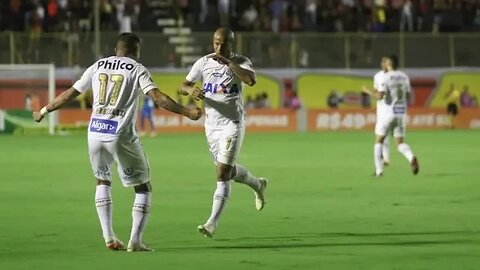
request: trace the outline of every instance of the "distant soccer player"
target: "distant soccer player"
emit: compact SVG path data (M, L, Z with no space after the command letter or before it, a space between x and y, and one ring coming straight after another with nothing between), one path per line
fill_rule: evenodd
M134 33L123 33L118 36L116 47L116 56L100 59L88 68L76 83L40 110L33 113L34 120L40 122L47 113L57 110L80 94L92 88L94 97L91 119L88 130L88 145L91 164L97 183L95 198L96 207L106 245L109 249L116 250L125 249L124 245L116 236L113 230L112 218L111 173L112 162L116 162L121 180L124 186L129 187L133 186L136 194L132 212L133 223L130 240L126 251L151 251L143 242L143 234L150 211L151 199L150 170L140 142L135 130L137 102L139 95L146 94L151 97L158 106L195 120L201 117L202 111L197 108L188 109L178 104L158 89L146 68L136 61L140 56L140 40Z
M216 177L217 185L213 198L213 204L211 214L207 221L198 227L199 232L208 237L212 237L217 227L221 215L230 196L231 180L248 185L254 191L257 211L263 209L265 202L264 194L267 184L267 179L255 177L244 167L236 163L243 140L245 128L243 104L241 94L245 83L251 87L255 84L256 76L250 60L243 56L235 54L232 49L234 42L234 34L229 28L218 28L213 36L213 43L214 53L205 56L196 61L179 90L181 94L190 96L196 99L204 99L206 118L205 127L208 144L216 166ZM196 81L203 81L203 89L194 86Z
M145 95L144 98L142 107L140 125L141 129L141 133L140 133L142 136L145 135L145 129L146 131L145 124L145 120L147 120L149 124L150 136L153 136L152 137L156 135L155 131L154 120L154 113L155 107L153 99L147 95Z
M382 176L383 172L382 149L382 144L390 129L393 129L393 135L398 146L398 151L404 155L411 164L412 172L416 175L419 170L418 160L414 155L409 145L404 142L406 127L408 101L410 98L410 84L409 77L401 71L396 70L398 61L396 56L388 56L385 62L387 70L378 86L377 91L373 92L364 89L364 91L383 103L377 115L378 116L375 128L376 140L374 147L374 158L376 171L375 176Z
M377 72L374 76L373 81L373 91L378 91L379 88L385 74L386 74L387 70L386 62L388 61L388 57L382 57L380 65L381 69L381 70ZM389 166L390 160L389 141L389 137L387 135L382 145L382 159L385 165ZM379 116L378 114L382 111L382 107L385 103L383 101L379 100L376 107L377 113L377 119ZM370 92L369 88L365 86L363 88L364 93L365 92Z

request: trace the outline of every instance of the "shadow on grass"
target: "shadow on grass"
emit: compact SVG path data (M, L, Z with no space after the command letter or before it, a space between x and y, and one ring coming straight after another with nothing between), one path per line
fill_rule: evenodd
M393 247L410 246L444 245L457 244L476 244L480 243L480 239L471 239L475 235L480 235L480 233L471 231L439 231L437 232L405 232L383 233L346 233L342 232L336 233L309 233L287 236L257 237L246 237L225 239L216 239L205 246L196 246L170 247L160 248L165 250L174 249L197 250L220 249L279 249L302 248L339 247L372 246L389 246ZM401 237L419 236L431 237L433 236L456 237L452 239L430 240L422 240L416 239L412 240L402 239L383 239L379 240L378 237ZM342 241L331 241L332 238L342 238ZM327 241L321 238L331 238ZM223 245L218 245L220 241ZM352 238L354 239L344 239L346 238ZM361 240L355 238L363 238ZM247 243L251 241L255 243Z

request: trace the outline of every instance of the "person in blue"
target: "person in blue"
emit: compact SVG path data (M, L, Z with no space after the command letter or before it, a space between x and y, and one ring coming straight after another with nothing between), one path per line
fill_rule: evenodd
M146 134L145 131L145 120L149 120L148 121L150 125L150 132L149 132L152 137L156 135L155 130L154 122L153 119L155 106L153 100L149 96L145 96L143 102L143 104L141 114L141 123L140 121L141 126L141 130L140 135L144 136Z

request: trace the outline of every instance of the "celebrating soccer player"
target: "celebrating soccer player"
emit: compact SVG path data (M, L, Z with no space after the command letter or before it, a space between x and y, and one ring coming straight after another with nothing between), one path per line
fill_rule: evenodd
M214 193L211 214L206 223L198 226L198 231L207 237L212 237L217 227L221 215L230 196L232 178L235 182L246 184L253 189L255 196L256 209L260 210L264 207L265 201L264 193L267 185L267 178L258 178L252 174L244 167L236 163L242 143L245 129L244 112L241 94L245 83L253 87L256 79L255 72L249 59L233 52L232 47L234 43L234 34L229 28L218 28L213 35L214 53L205 56L196 61L186 77L186 81L181 85L179 92L184 95L189 95L196 99L204 99L206 119L205 128L208 145L216 166L216 189ZM195 82L203 80L203 90L195 86Z
M146 68L136 61L140 58L140 40L138 36L132 33L123 33L118 36L116 47L116 56L100 59L88 68L73 86L58 96L40 111L32 113L34 120L40 122L47 113L57 110L80 94L92 88L94 97L93 107L88 132L88 144L90 160L94 174L97 180L95 199L97 211L107 248L114 250L125 249L124 244L118 239L113 230L112 219L111 169L113 161L117 162L118 171L123 185L127 187L133 187L136 193L132 211L132 228L130 240L127 247L127 251L148 251L152 250L143 242L143 235L147 222L150 210L151 200L150 169L135 128L137 106L139 95L146 94L151 97L158 106L175 113L183 115L193 120L201 118L202 112L200 108L186 108L178 104L158 89Z

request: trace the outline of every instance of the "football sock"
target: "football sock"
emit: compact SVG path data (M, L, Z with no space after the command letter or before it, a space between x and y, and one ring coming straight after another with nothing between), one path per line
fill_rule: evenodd
M383 143L382 146L382 155L383 161L389 162L390 160L389 142L389 139L387 138L385 138Z
M375 143L374 148L374 160L376 171L375 170L376 175L378 175L382 173L383 171L382 150L382 144L378 143Z
M151 192L146 192L144 193L136 193L135 198L134 204L132 210L132 229L130 239L131 243L132 242L138 243L143 241L143 233L146 227L150 211L151 201L152 196Z
M112 218L112 208L113 208L112 204L111 187L107 185L97 185L96 190L95 197L95 201L97 212L100 222L103 234L106 241L109 241L116 237L113 231Z
M414 156L411 149L409 145L405 143L402 143L398 145L398 151L403 154L408 161L411 162Z
M252 174L244 167L241 165L237 164L235 165L236 169L236 174L233 178L234 181L240 183L245 184L252 188L254 191L258 191L261 187L261 183L260 183L259 179Z
M230 195L231 185L230 181L219 181L218 180L216 189L214 193L213 199L212 210L211 215L208 220L207 223L208 224L214 225L216 227L219 219L223 211L226 206L228 199Z

